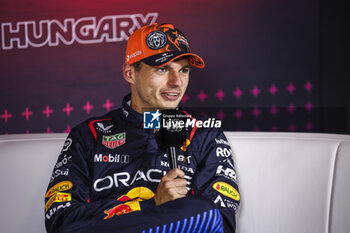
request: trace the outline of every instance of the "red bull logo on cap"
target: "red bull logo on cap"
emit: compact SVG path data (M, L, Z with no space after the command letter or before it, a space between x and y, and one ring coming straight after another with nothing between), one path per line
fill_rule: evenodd
M145 187L137 187L132 189L127 193L128 194L123 195L116 200L121 201L127 201L124 203L116 206L108 210L105 210L104 213L108 215L103 219L109 219L115 216L116 215L120 215L125 214L136 211L141 211L140 204L141 201L147 200L153 198L155 194L149 189Z

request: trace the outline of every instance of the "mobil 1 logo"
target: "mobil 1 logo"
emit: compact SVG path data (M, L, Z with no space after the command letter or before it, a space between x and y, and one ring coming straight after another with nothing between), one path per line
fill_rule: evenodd
M95 154L94 158L94 162L97 163L121 163L128 164L129 162L130 157L129 155L121 154L116 154L114 155L110 154L106 155L100 154Z

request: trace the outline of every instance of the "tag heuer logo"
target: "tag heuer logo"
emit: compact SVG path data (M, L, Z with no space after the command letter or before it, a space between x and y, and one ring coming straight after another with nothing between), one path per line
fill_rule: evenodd
M124 144L125 144L126 139L126 135L124 131L123 133L121 133L109 136L103 136L102 144L111 149L113 149Z

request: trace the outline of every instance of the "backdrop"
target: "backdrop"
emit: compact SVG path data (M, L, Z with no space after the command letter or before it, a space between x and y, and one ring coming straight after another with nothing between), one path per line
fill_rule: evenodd
M193 52L197 53L207 62L204 70L192 69L188 91L182 101L183 105L194 108L206 115L222 119L224 130L265 131L307 131L316 132L320 130L320 115L317 109L320 103L319 54L319 3L315 0L271 0L257 1L217 0L167 1L155 0L151 1L141 0L74 0L47 1L39 0L1 0L0 19L1 26L0 73L0 134L55 132L68 132L73 126L89 117L101 115L120 106L123 96L129 92L129 87L123 79L121 71L127 40L131 33L144 25L156 22L169 22L180 28L189 40Z

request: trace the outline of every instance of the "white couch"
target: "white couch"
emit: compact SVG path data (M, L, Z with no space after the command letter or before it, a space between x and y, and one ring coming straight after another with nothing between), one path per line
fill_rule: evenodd
M234 153L234 158L240 186L241 202L240 212L237 217L238 233L350 233L350 167L350 135L309 134L299 133L264 133L242 132L226 132ZM5 233L38 233L45 232L44 223L44 196L51 172L67 134L31 134L29 135L0 135L0 185L1 189L0 232Z

